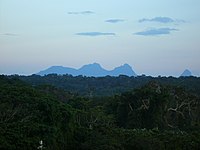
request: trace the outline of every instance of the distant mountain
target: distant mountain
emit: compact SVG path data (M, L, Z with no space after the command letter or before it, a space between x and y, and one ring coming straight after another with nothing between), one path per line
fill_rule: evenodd
M78 75L91 76L97 77L100 76L104 76L108 75L108 71L101 67L100 64L96 63L92 63L94 64L90 64L82 66L81 68L77 70L78 74Z
M56 73L57 74L64 74L68 73L69 74L76 75L77 74L77 70L72 68L60 66L53 66L45 70L41 71L38 73L36 74L40 75L44 75Z
M61 75L66 74L70 74L74 76L82 75L85 76L89 76L100 77L109 75L110 76L117 76L122 75L133 76L137 76L130 65L126 64L123 65L115 68L112 70L107 70L101 67L101 65L97 63L92 63L94 64L88 64L81 67L80 69L76 69L67 67L59 66L53 66L45 70L39 72L38 75L42 75L53 74L53 73Z
M110 75L113 76L117 76L121 74L129 76L137 76L135 72L133 71L131 66L127 64L124 64L124 65L117 67L113 70L110 71Z
M179 76L184 77L192 76L191 70L190 72L187 68L185 71L184 69L184 72Z

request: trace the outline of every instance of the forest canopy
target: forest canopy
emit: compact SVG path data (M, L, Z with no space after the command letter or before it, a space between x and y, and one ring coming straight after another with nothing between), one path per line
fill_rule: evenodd
M34 75L30 76L6 76L0 75L0 149L37 149L40 145L39 141L43 140L43 147L50 150L63 149L92 150L139 149L199 149L200 137L200 108L199 85L200 79L195 77L179 78L165 77L161 78L143 77L129 77L125 76L113 77L108 76L99 78L77 76L79 77L74 77L67 75L62 76L50 75L42 77Z

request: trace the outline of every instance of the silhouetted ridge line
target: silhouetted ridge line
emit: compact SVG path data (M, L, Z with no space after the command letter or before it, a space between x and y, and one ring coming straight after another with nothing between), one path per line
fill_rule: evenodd
M57 74L61 75L66 74L70 74L74 76L82 75L85 76L101 77L109 75L110 76L117 76L122 75L133 76L137 76L135 72L134 72L132 68L129 64L125 64L121 66L117 67L112 70L107 70L101 67L101 65L97 63L92 63L94 64L88 64L83 66L79 69L72 68L68 67L58 66L52 66L45 70L41 71L38 73L37 74L42 76L44 75L53 74Z

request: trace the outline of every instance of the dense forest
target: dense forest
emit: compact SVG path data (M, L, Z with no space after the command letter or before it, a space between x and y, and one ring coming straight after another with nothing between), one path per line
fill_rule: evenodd
M42 145L44 149L53 150L59 150L61 149L72 150L144 150L148 149L152 150L191 149L198 150L200 147L200 78L194 77L182 77L178 78L170 77L158 77L156 78L143 76L135 77L129 77L125 76L113 77L108 76L96 78L79 76L75 77L68 75L60 75L50 74L52 75L42 76L35 75L29 76L20 76L16 75L8 76L0 75L0 149L17 150L37 149ZM39 143L42 139L43 143Z
M84 96L96 96L94 97L103 96L112 96L116 94L120 94L124 92L132 90L136 88L139 88L143 86L152 81L154 81L160 83L164 85L172 85L185 88L188 91L192 93L200 95L200 78L191 76L192 77L181 77L177 78L173 77L154 77L142 75L143 76L130 77L123 75L116 77L107 76L103 77L94 77L78 76L66 75L48 74L50 75L41 76L37 75L25 76L19 76L17 75L11 76L11 78L16 77L34 86L43 85L52 85L58 88L64 89L64 90L73 92L74 94L78 94Z

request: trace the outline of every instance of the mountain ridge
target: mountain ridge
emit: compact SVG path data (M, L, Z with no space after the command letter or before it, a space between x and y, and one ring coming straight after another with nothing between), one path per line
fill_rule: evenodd
M69 67L57 66L52 66L48 68L37 73L35 74L43 76L50 74L57 74L61 75L66 74L70 74L74 76L76 76L81 75L91 77L89 76L99 77L108 76L106 75L113 76L125 75L130 76L137 76L137 74L135 73L130 65L126 63L123 65L116 67L115 68L111 70L107 70L103 68L100 64L96 63L92 63L94 64L87 64L82 66L81 68L77 69Z
M179 76L183 77L187 77L192 76L192 72L188 69L185 69L181 75Z

